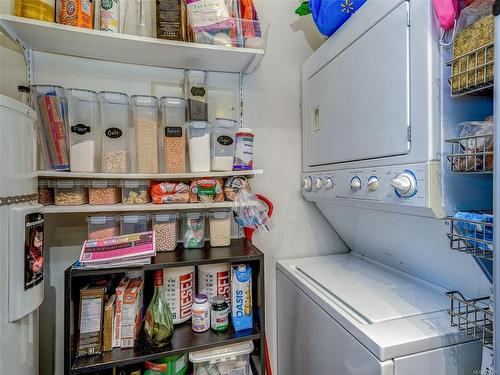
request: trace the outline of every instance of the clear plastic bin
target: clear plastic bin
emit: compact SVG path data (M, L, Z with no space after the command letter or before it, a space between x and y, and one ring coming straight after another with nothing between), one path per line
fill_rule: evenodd
M131 104L135 137L135 141L136 169L137 173L158 173L158 122L158 99L153 96L135 95L131 97Z
M208 79L208 75L206 71L190 70L186 70L184 76L184 86L185 96L187 100L187 117L189 121L208 121L208 87L207 83Z
M51 170L66 171L70 169L67 127L67 100L65 96L64 88L59 86L45 85L33 85L30 89L37 113L39 122L39 139L45 164L44 169Z
M194 371L193 375L203 375L215 373L223 375L233 374L244 375L251 375L252 373L250 365L250 355L254 349L253 341L247 341L241 343L220 347L215 349L211 349L195 352L189 354L189 360L193 363Z
M83 180L57 180L55 183L55 205L62 206L82 205L88 203L88 196L87 189Z
M69 133L70 145L70 159L71 171L78 172L98 172L100 168L100 141L99 137L100 133L99 129L97 93L93 91L76 89L66 89L68 103Z
M119 221L118 221L116 216L88 216L86 219L87 223L88 235L88 239L91 240L106 238L120 235Z
M188 147L189 153L189 158L190 172L206 172L210 171L210 127L208 122L204 121L192 121L187 124Z
M166 173L186 173L186 137L185 133L186 107L184 98L164 97L160 98L160 106L162 118L162 123L160 129L160 142L161 168Z
M102 172L111 173L129 173L132 157L131 155L129 134L130 128L128 95L123 93L109 92L100 92L99 97L101 121L102 144L101 161L102 166L101 168Z
M218 118L214 120L212 125L211 146L211 171L232 171L233 169L235 145L235 139L238 126L237 122L229 119Z
M232 211L226 210L222 210L220 211L213 211L209 213L210 244L211 247L218 247L229 246L231 241L231 227Z
M121 180L120 185L122 189L122 203L131 205L138 204L143 204L150 203L151 199L149 191L150 184L150 180Z
M38 203L42 204L43 205L50 205L54 204L54 184L52 180L44 179L39 179L38 182Z
M205 240L205 214L197 212L188 212L183 214L182 222L183 230L183 244L186 249L199 248L203 248Z
M178 220L179 214L175 212L173 213L160 213L152 215L152 229L155 234L156 251L173 251L177 248L178 234Z
M54 22L55 18L55 0L15 0L15 15L21 17L29 18L38 20L50 22Z
M94 205L110 205L115 204L120 202L122 198L120 188L117 181L113 180L90 180L85 183L88 189L89 200L89 204Z
M140 214L138 215L124 215L119 217L120 223L120 234L123 235L129 234L140 233L145 232L150 230L150 219L149 215L145 214Z

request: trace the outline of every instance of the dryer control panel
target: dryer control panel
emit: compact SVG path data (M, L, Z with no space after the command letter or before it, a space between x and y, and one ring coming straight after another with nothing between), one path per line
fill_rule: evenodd
M392 211L413 214L421 216L444 217L444 212L442 207L441 188L440 162L432 162L419 164L369 168L320 172L302 175L302 191L306 199L319 203L321 201L330 201L335 204L349 205L386 211Z

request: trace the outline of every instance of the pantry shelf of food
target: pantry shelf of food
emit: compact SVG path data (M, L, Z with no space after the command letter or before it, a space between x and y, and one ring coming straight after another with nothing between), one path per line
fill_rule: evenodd
M110 173L88 172L72 172L50 171L38 171L37 173L38 177L55 178L80 178L103 179L131 179L168 180L183 180L206 177L219 177L242 176L250 177L263 174L265 172L261 169L257 169L253 170L229 171L194 172L190 173Z

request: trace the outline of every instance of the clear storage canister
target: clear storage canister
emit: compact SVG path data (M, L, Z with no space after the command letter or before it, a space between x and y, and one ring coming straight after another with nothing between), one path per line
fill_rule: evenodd
M15 0L15 15L21 17L29 18L38 20L50 22L54 22L55 16L55 0Z
M218 118L213 121L212 127L211 144L212 145L211 152L212 157L211 166L212 171L232 171L233 169L235 145L235 138L237 130L237 122L229 119Z
M90 180L85 183L88 189L89 200L89 204L94 205L110 205L115 204L120 202L122 197L121 196L120 188L117 181L113 180Z
M136 204L145 204L151 202L150 193L149 195L150 180L121 180L120 184L122 191L122 203L131 205Z
M51 170L66 171L70 169L67 127L67 100L65 96L64 88L59 86L45 85L33 85L30 89L38 116L39 124L39 138L46 170Z
M54 204L54 184L52 180L44 179L39 179L38 182L38 203L42 204L43 205L50 205Z
M116 216L88 216L86 219L87 223L88 235L88 239L91 240L106 238L120 235L119 223Z
M131 97L131 104L135 137L135 141L136 169L137 173L158 173L158 99L152 96L135 95Z
M197 212L189 212L187 213L183 213L182 225L183 229L183 244L186 249L199 248L204 247L205 235L205 214Z
M150 220L149 215L145 214L141 214L139 215L124 215L120 217L120 231L121 235L140 233L148 231L150 227Z
M214 211L209 213L210 247L216 247L229 246L231 241L231 217L232 219L231 211L227 210L220 211Z
M70 146L70 159L71 171L78 172L95 172L99 171L99 160L100 151L98 121L98 114L97 93L93 91L76 89L66 89L68 104L69 130Z
M109 92L100 92L99 97L101 121L102 147L101 160L102 158L102 172L113 173L126 173L130 172L131 155L130 154L130 142L129 135L130 127L129 104L128 95L123 93Z
M55 205L63 206L80 205L88 203L88 196L84 181L80 180L57 180L55 183Z
M207 84L208 78L207 72L195 70L186 70L184 76L184 85L185 97L187 100L187 112L189 121L208 121L208 93Z
M159 251L172 251L176 249L177 243L178 235L177 237L178 217L179 217L178 213L160 213L152 215L152 229L155 234L156 250Z
M186 148L185 121L186 115L185 102L184 98L163 97L160 100L160 106L162 118L162 123L160 129L160 151L163 156L162 163L162 170L166 173L186 173Z
M189 158L190 172L206 172L210 171L210 127L208 122L204 121L192 121L187 124L187 132L188 142Z

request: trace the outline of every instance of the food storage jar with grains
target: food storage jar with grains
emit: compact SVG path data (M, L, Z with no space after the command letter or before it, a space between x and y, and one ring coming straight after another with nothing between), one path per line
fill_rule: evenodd
M208 121L208 88L207 84L208 78L207 72L195 70L186 70L184 76L184 87L185 97L187 100L187 113L189 121Z
M88 235L88 240L95 240L105 238L112 237L120 235L119 222L116 216L105 216L99 215L97 216L88 216L86 219L87 223Z
M181 41L185 39L186 28L185 11L185 5L183 0L156 0L156 34L157 38Z
M155 35L156 24L155 20L156 16L155 7L153 3L155 0L130 0L124 2L124 6L123 10L124 16L124 33L127 34L149 37L154 37Z
M210 171L210 127L208 122L204 121L192 121L187 124L188 147L189 153L189 160L190 172L206 172Z
M82 205L88 203L88 196L84 181L80 180L69 180L57 180L55 183L55 205L62 206Z
M145 232L150 230L150 219L149 215L145 214L139 214L137 215L124 215L119 217L120 223L120 234L123 235L129 234L140 233Z
M212 157L211 162L211 167L212 171L232 171L234 161L235 139L237 128L237 122L233 120L220 118L216 118L212 125L211 146L211 153Z
M100 164L99 156L100 152L99 136L100 132L98 128L99 123L98 114L97 93L89 90L73 89L67 89L69 127L70 149L70 159L71 171L78 172L98 172Z
M203 248L205 240L205 214L198 212L187 212L183 214L182 222L183 232L183 244L186 249L199 248Z
M50 205L54 204L54 183L52 180L44 179L39 179L38 182L38 203L42 204L43 205Z
M89 200L89 204L94 205L110 205L118 203L121 201L121 195L120 188L116 180L89 180L85 182L88 189Z
M157 251L174 251L177 245L178 235L178 219L179 215L176 211L171 213L159 213L152 215L152 229L155 234L155 238L156 248Z
M158 173L158 100L155 96L135 95L131 97L131 103L133 123L135 138L136 169L137 173Z
M151 202L150 194L149 190L150 184L150 180L121 180L120 184L122 191L122 203L131 205L138 204L145 204Z
M67 126L67 100L65 96L65 91L63 87L50 85L35 85L30 87L31 94L33 99L38 116L38 123L39 139L45 164L44 169L48 170L69 171L70 167Z
M55 0L15 0L15 7L14 11L16 16L34 19L44 21L50 22L54 22L55 14Z
M186 173L186 142L185 129L186 109L184 98L168 97L162 97L160 100L160 106L162 119L159 132L160 142L160 155L162 155L161 170L167 173Z
M231 241L231 217L232 219L231 211L227 210L222 210L220 211L214 211L209 213L209 220L210 242L210 247L216 247L229 246Z
M101 156L102 172L111 173L129 173L132 158L129 135L130 128L129 101L127 94L114 92L100 92L99 97L101 124L101 130L102 140L101 138L102 149Z

